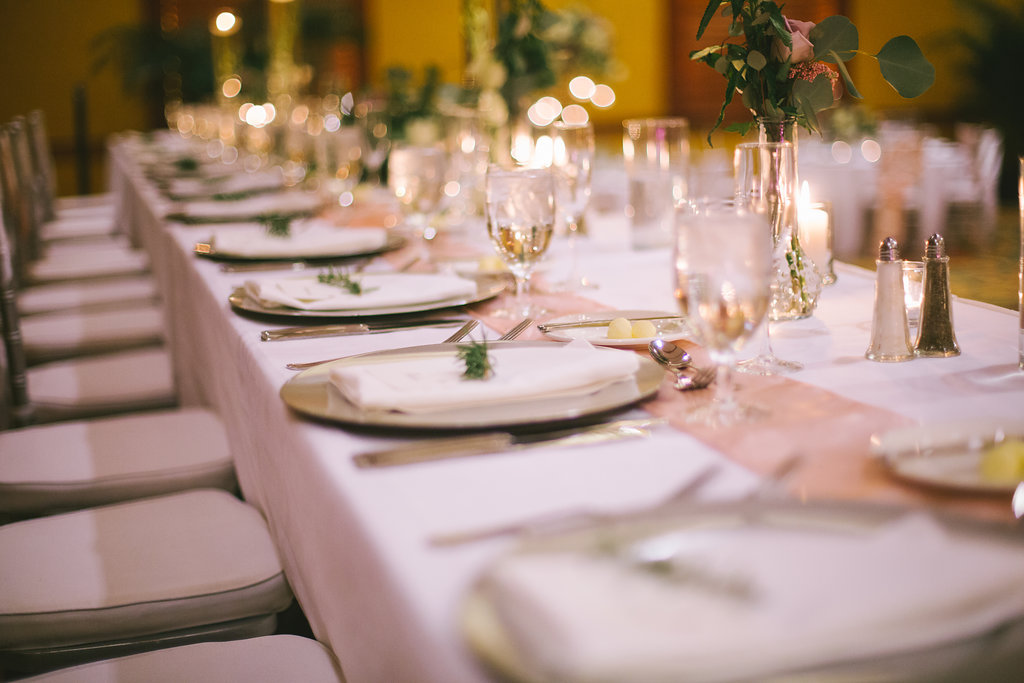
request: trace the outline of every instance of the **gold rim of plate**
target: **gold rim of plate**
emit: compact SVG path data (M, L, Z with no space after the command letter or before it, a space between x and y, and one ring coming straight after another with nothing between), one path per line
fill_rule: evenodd
M580 421L628 407L653 396L664 378L664 371L652 360L643 357L634 376L615 383L590 394L578 396L560 396L469 407L426 413L413 414L379 411L365 411L344 399L328 380L330 368L346 364L364 364L390 360L456 354L457 344L435 344L374 352L349 357L307 369L289 380L281 389L281 398L293 410L310 417L352 426L448 431L530 427ZM493 346L515 345L551 348L553 342L535 341L488 342ZM610 349L597 349L603 353L623 353L628 351Z

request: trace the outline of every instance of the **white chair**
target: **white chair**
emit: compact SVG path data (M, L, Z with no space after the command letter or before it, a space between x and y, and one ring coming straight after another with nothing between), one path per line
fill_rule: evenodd
M21 321L21 330L27 363L34 364L63 359L163 344L165 335L163 313L160 307L152 303L141 302L107 310L58 312L31 316Z
M276 627L276 614L289 606L293 599L265 522L257 510L224 491L202 489L15 522L0 527L0 670L8 674L34 673L70 665L209 640L225 640L272 634Z
M5 230L0 230L0 324L4 345L4 362L0 362L0 370L7 380L7 401L11 404L10 415L0 415L0 420L19 426L32 423L85 418L124 412L151 410L173 407L177 401L170 356L164 347L148 347L52 362L28 368L20 321L15 302L14 275L9 243Z
M87 241L71 244L63 249L61 254L50 254L41 235L46 211L45 191L40 191L43 184L33 166L29 140L24 120L19 118L9 123L0 134L0 173L3 183L3 197L8 228L13 233L18 280L21 286L44 283L92 278L138 275L148 271L148 258L145 253L131 248L105 234L99 248Z
M130 276L82 281L62 282L34 286L18 290L16 296L17 309L20 315L25 316L44 313L63 312L78 310L85 311L100 309L108 309L135 303L155 303L158 299L158 291L155 279L149 275Z
M218 416L207 409L197 407L27 427L0 432L0 521L27 518L198 488L221 488L232 492L236 487L232 456L223 426Z
M344 677L332 652L317 641L293 635L274 635L227 642L209 642L172 648L77 666L26 679L21 683L110 683L114 681L144 681L148 683L193 683L205 681L260 683L282 683L288 681L307 683L344 683Z

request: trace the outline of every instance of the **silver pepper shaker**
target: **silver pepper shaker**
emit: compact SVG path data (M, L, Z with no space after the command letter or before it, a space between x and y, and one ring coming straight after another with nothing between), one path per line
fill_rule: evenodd
M921 357L947 357L956 356L960 354L952 323L951 298L949 279L949 258L945 252L944 239L938 234L933 234L926 242L924 259L925 270L919 329L914 352Z
M909 360L914 357L914 352L910 339L909 329L904 297L902 265L896 240L890 236L880 243L878 259L876 261L876 283L871 342L865 355L867 359L882 362L896 362Z

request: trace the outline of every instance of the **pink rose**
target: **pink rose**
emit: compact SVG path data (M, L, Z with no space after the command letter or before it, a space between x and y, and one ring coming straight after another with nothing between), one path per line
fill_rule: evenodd
M773 44L773 52L780 62L789 59L794 63L809 61L813 57L814 47L808 38L810 31L814 28L815 23L796 20L785 18L786 26L791 31L792 48L786 46L781 39L776 38Z

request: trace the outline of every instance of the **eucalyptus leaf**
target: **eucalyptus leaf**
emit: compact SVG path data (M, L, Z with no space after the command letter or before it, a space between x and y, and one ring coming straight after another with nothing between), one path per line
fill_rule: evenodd
M822 73L811 82L798 78L793 85L793 94L795 99L801 103L801 107L806 110L804 103L816 112L826 109L832 106L834 102L834 95L830 78Z
M709 55L717 53L721 49L721 45L713 45L697 50L692 51L689 56L691 60L697 61L703 59Z
M882 75L896 90L903 97L914 98L928 90L935 81L935 70L933 65L927 60L916 42L908 36L902 35L890 39L876 55Z
M724 76L727 72L729 68L730 61L724 57L719 57L715 62L713 66L715 70Z
M837 64L839 70L847 89L854 98L863 99L853 82L844 62L833 52L833 60L828 60Z
M762 53L756 50L749 51L746 62L749 66L755 70L760 71L767 65L767 59Z
M726 3L720 0L710 0L701 18L696 36L697 40L701 38L706 30L710 21L714 16L719 7Z
M790 32L780 11L776 7L774 11L768 10L769 20L776 33L786 47L792 47L792 37Z
M859 36L857 28L846 17L835 15L825 19L814 27L809 34L809 38L814 47L814 59L827 62L838 61L848 61L854 57L856 52L859 48Z

